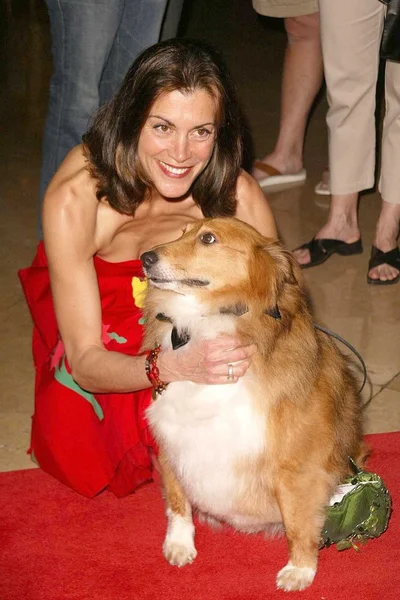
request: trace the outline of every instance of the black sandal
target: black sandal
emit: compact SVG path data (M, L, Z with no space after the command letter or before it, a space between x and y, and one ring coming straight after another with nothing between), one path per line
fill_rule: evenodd
M332 254L336 253L340 255L347 256L361 254L363 250L361 238L355 242L351 243L347 243L343 241L334 239L317 239L313 238L310 242L306 243L294 250L308 249L310 253L310 261L305 264L298 264L303 269L319 265L326 261Z
M372 246L371 253L371 257L368 266L368 273L373 268L383 264L387 264L399 270L398 276L391 280L387 280L373 279L367 275L367 283L374 285L389 285L396 284L400 279L400 251L398 247L395 248L387 252L383 252L374 246Z

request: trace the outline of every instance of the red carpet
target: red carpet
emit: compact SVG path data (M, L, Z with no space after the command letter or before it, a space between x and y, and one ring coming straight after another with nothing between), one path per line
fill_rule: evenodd
M230 531L212 531L206 526L197 526L197 547L199 554L193 565L178 569L168 565L161 555L165 526L163 506L158 487L154 483L144 487L134 495L120 500L109 493L104 493L94 500L84 499L37 469L0 474L0 528L1 532L0 575L0 600L258 600L272 598L301 598L305 600L397 600L400 596L400 524L397 506L400 498L399 468L400 458L400 433L367 436L373 451L368 467L381 475L392 494L394 509L387 532L378 539L369 541L359 552L349 550L339 553L334 546L321 552L318 572L312 587L302 592L286 593L275 589L275 574L288 561L285 539L264 540L263 536L248 536Z

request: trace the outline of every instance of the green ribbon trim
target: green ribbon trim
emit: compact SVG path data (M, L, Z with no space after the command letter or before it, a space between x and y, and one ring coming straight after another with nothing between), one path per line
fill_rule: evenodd
M107 335L112 339L116 341L118 342L116 343L122 344L127 343L127 339L121 336L119 336L116 332L112 332L108 333L107 331Z
M65 364L65 355L64 355L61 362L61 367L56 366L54 375L56 380L62 385L72 390L77 393L91 404L96 415L100 421L104 419L104 414L102 409L100 405L94 396L90 393L82 389L74 380L71 375L67 370Z

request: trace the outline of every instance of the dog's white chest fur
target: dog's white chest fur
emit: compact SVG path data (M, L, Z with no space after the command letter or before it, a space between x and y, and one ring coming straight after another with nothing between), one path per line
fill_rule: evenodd
M169 385L166 392L148 409L148 417L158 439L162 440L173 467L191 503L202 511L223 519L235 522L234 506L240 484L239 466L241 460L255 458L261 453L265 445L265 421L254 409L246 387L246 382L243 378L236 384L216 386L199 385L189 382L177 382Z

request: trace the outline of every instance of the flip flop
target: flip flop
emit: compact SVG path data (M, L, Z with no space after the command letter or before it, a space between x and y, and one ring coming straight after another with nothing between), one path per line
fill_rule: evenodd
M380 250L374 246L372 246L371 253L371 257L368 266L368 272L373 268L383 264L387 264L399 270L398 276L391 280L387 280L373 279L367 275L367 283L374 285L392 285L397 283L400 279L400 251L398 247L395 248L385 253Z
M321 180L315 187L314 190L317 195L329 196L331 193L329 185L328 185Z
M340 255L347 256L361 254L363 250L361 238L355 242L351 243L347 243L343 241L334 239L317 239L313 238L310 242L306 243L294 250L304 249L308 249L310 253L310 261L305 264L298 264L302 269L309 268L324 263L332 254L336 253Z
M301 169L298 173L290 174L284 174L272 166L257 159L253 164L253 168L261 171L267 175L259 180L257 180L260 186L265 189L277 185L282 184L303 183L306 179L307 175L305 169Z
M331 194L330 185L329 173L329 169L325 169L322 175L321 181L315 186L314 190L316 194L321 195L327 195L327 196Z

